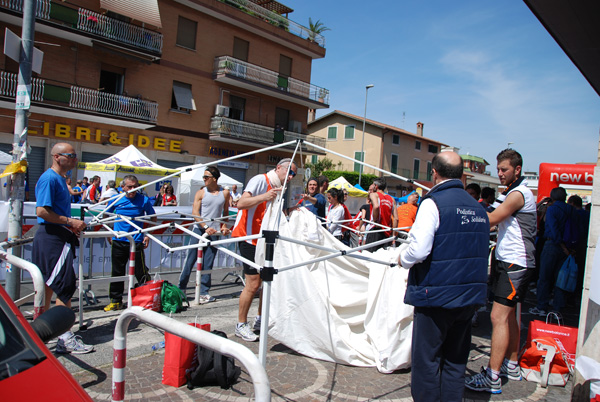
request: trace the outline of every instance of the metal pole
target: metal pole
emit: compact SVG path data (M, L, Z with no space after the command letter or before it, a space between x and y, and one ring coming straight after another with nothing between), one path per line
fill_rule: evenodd
M368 90L375 86L372 84L370 84L366 86L365 98L365 106L363 122L362 136L361 153L361 161L363 162L365 161L364 154L364 142L365 132L366 120L367 106L367 102ZM363 169L363 165L361 163L359 170L359 178L358 182L359 186L361 185L362 173Z
M36 0L25 0L23 6L23 19L17 93L17 100L22 99L19 93L26 88L26 97L25 108L16 108L13 145L13 164L27 159L27 137L29 106L29 102L31 90L31 82L33 51L36 3ZM25 196L24 187L24 173L19 172L12 174L10 182L8 229L8 241L22 238L23 204ZM20 298L20 271L9 268L6 274L6 291L13 300ZM11 248L10 253L18 257L21 257L21 247Z

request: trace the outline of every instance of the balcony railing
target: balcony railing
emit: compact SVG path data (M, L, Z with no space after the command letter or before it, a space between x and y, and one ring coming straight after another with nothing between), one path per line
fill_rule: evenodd
M67 104L71 108L77 110L88 111L135 119L156 123L158 112L158 103L131 97L102 92L92 89L75 86L65 87L46 83L43 79L32 78L31 100L41 102L47 101ZM0 96L16 97L18 78L17 74L1 71L0 76Z
M309 29L278 14L262 7L257 4L247 0L218 0L224 3L228 4L239 9L248 14L253 15L270 23L273 25L278 26L297 36L315 43L324 48L325 48L325 38L321 35L313 32Z
M84 8L71 8L61 4L51 2L50 0L37 0L36 18L50 21L51 20L59 21L67 26L74 28L83 32L92 34L118 42L147 50L158 54L162 53L163 35L136 25L127 23ZM0 6L18 12L22 13L23 4L23 0L0 0Z
M10 97L16 97L17 92L18 80L18 75L14 73L9 73L1 70L0 75L0 95ZM44 92L44 80L36 78L32 78L31 83L31 101L42 101Z
M329 104L329 90L289 77L283 77L274 71L263 68L229 56L220 56L215 59L214 71L216 75L229 75L249 81L295 95L325 104Z
M274 144L274 129L266 126L246 122L224 117L212 117L211 124L210 134L216 134L256 143L270 144ZM306 135L288 131L284 131L284 142L286 142L298 139L302 139L322 147L326 147L326 140L315 136ZM310 150L315 148L308 145L302 149Z

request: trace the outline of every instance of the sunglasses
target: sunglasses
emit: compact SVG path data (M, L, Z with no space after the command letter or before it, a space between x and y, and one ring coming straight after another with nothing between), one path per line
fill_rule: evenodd
M57 155L64 156L71 159L75 159L77 158L77 154L75 153L57 153Z
M202 177L204 181L205 180L206 180L210 178L213 178L213 176L206 176L206 175Z
M291 177L295 177L296 175L296 171L295 173L292 169L291 171L290 169L289 174Z

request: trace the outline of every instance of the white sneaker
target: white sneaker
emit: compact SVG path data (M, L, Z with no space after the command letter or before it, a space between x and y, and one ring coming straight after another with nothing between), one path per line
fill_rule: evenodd
M257 316L258 317L255 317L253 325L253 329L255 332L259 332L261 329L261 318Z
M216 298L211 296L207 294L208 295L200 295L199 298L199 304L205 304L210 302L214 302L216 299Z
M85 354L94 351L94 346L85 344L82 340L80 336L73 335L66 342L61 338L58 339L57 344L55 351L58 353Z
M240 325L236 326L235 333L236 336L241 338L245 341L252 342L257 341L258 337L252 330L249 324L247 322Z

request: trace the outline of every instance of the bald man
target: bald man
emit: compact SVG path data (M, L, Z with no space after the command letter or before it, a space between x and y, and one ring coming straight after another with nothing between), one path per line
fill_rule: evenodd
M36 212L39 228L34 237L32 256L32 262L40 268L46 285L45 290L45 309L49 309L52 294L56 292L56 304L71 307L71 299L76 289L76 279L73 264L76 248L79 244L77 236L86 226L85 222L71 217L71 196L66 181L66 174L77 165L77 155L72 145L65 143L58 143L51 149L52 166L40 176L35 189L36 199ZM85 344L69 330L60 336L56 348L56 352L79 354L92 352L94 347Z
M463 166L462 158L457 153L445 151L438 154L432 160L433 181L435 185L423 198L414 223L408 236L409 246L400 253L399 263L409 270L408 284L404 302L415 307L413 324L412 351L411 391L414 401L462 401L465 384L465 369L471 344L471 319L477 307L485 303L487 288L487 265L489 237L489 222L486 212L465 190L462 182Z

